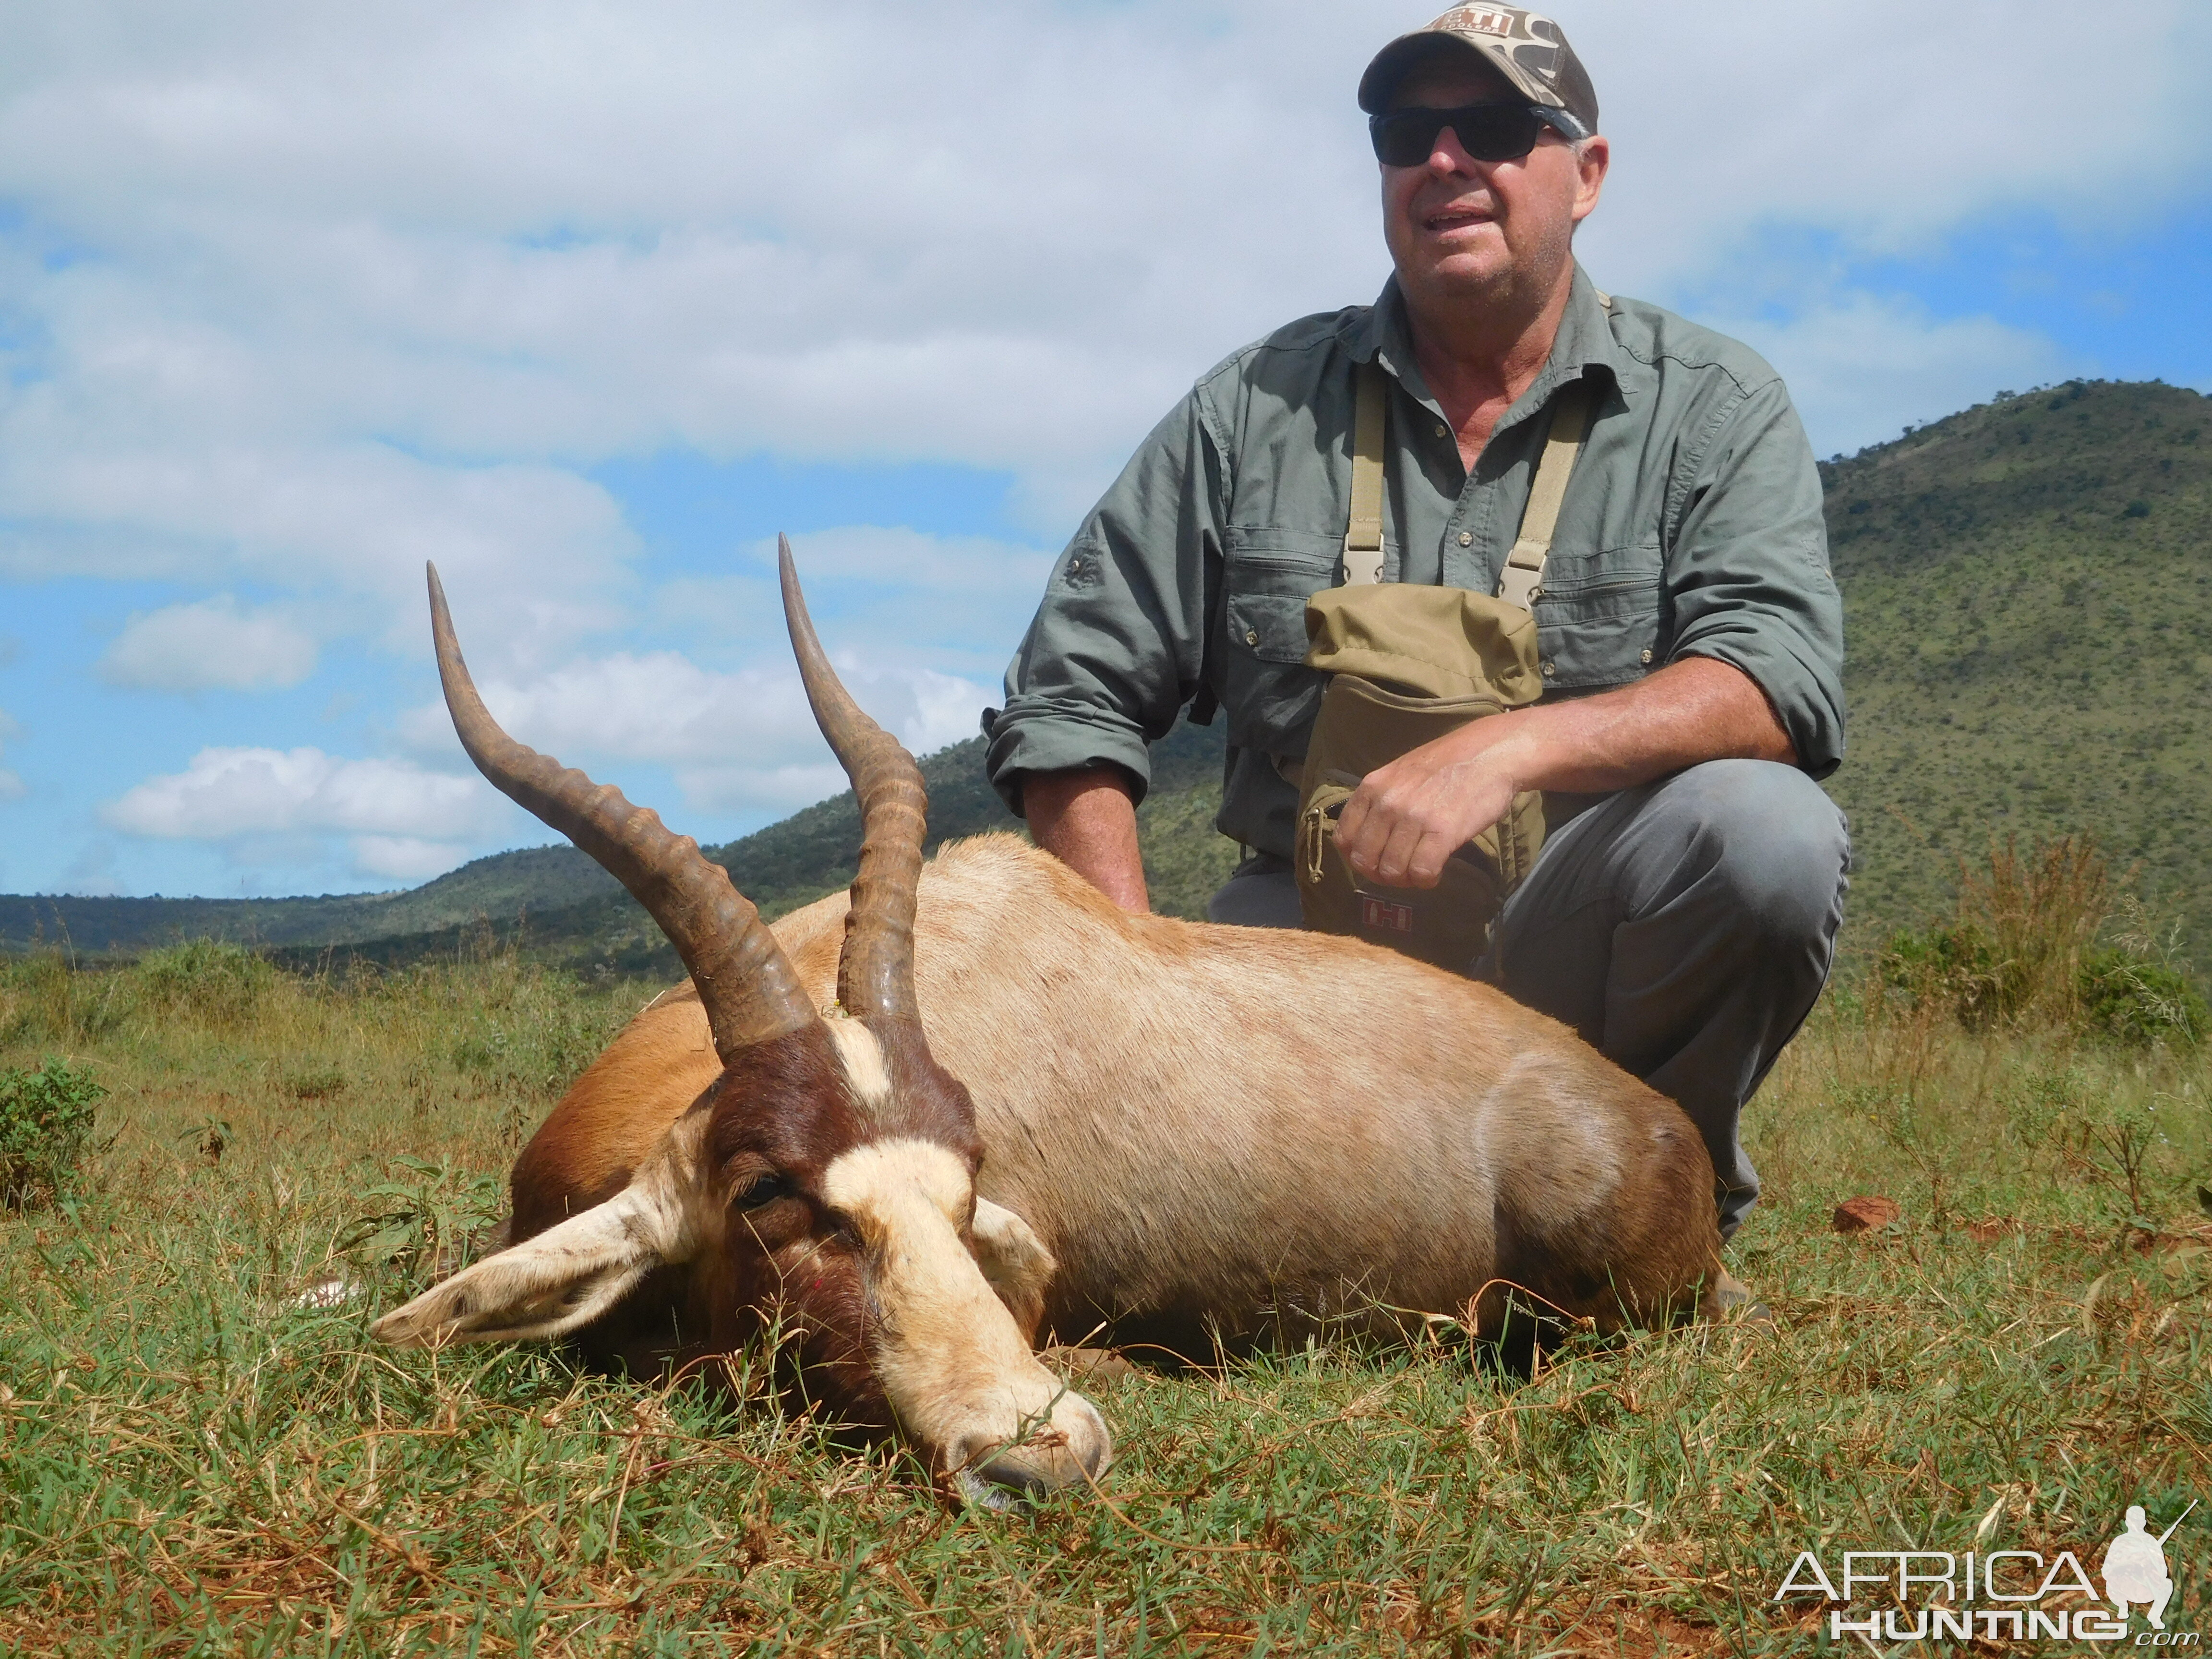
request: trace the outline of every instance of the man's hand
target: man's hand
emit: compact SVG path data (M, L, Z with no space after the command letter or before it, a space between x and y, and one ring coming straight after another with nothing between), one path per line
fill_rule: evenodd
M1451 853L1504 817L1516 793L1540 788L1595 792L1629 787L1708 760L1746 757L1795 764L1795 749L1758 685L1741 671L1709 658L1680 659L1623 690L1478 720L1369 774L1343 809L1336 838L1357 878L1394 887L1434 888Z
M1436 886L1452 852L1505 817L1521 785L1516 773L1527 763L1526 744L1514 742L1516 733L1492 730L1504 726L1506 715L1474 721L1367 775L1342 810L1336 838L1357 876L1387 886L1428 889Z
M1026 774L1021 785L1024 811L1036 844L1055 855L1126 911L1149 914L1149 899L1138 841L1133 787L1127 775L1115 766L1104 766L1069 771Z

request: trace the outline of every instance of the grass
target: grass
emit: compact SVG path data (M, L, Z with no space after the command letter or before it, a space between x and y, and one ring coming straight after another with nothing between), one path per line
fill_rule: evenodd
M577 1067L654 988L575 981L496 955L353 980L262 973L230 957L76 974L48 957L0 969L0 1067L58 1055L107 1087L86 1187L52 1208L0 1217L0 1651L44 1654L1277 1653L1769 1654L1815 1648L1817 1607L1771 1600L1797 1550L1974 1547L2099 1552L2135 1501L2163 1522L2194 1495L2212 1437L2211 1237L2194 1192L2212 1173L2203 1050L2117 1045L2067 1026L1964 1025L1932 1000L1915 1006L1871 975L1823 1003L1746 1117L1766 1194L1729 1258L1776 1311L1779 1328L1701 1328L1564 1352L1530 1381L1500 1376L1444 1348L1377 1352L1323 1346L1200 1375L1142 1375L1093 1388L1121 1449L1103 1489L1013 1516L948 1512L896 1455L854 1455L766 1401L584 1376L544 1347L393 1353L366 1340L368 1320L424 1280L439 1248L495 1205L511 1153ZM2191 1521L2171 1553L2182 1582L2170 1628L2195 1628L2208 1592ZM1850 1238L1830 1229L1838 1201L1870 1192L1902 1205L1898 1224ZM290 1299L339 1266L368 1278L364 1301L319 1310Z

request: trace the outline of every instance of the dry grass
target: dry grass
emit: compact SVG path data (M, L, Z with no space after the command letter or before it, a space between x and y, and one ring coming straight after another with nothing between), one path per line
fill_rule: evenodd
M73 1206L0 1221L0 1649L70 1654L714 1653L1781 1653L1810 1646L1812 1609L1778 1610L1771 1593L1798 1548L1963 1547L2002 1499L1986 1547L2100 1549L2128 1502L2177 1513L2200 1479L2212 1428L2207 1233L2192 1192L2212 1171L2202 1059L2027 1032L1972 1033L1929 1011L1832 1000L1784 1059L1747 1120L1768 1191L1731 1261L1777 1310L1777 1331L1705 1328L1568 1352L1517 1384L1445 1350L1372 1353L1322 1346L1208 1375L1141 1376L1097 1389L1121 1451L1103 1489L1015 1516L949 1513L896 1456L852 1455L767 1403L581 1376L544 1348L399 1355L367 1342L368 1317L408 1291L420 1260L374 1271L368 1301L318 1312L286 1299L330 1269L336 1243L391 1184L453 1206L480 1194L566 1079L648 989L580 987L497 959L347 985L244 973L199 996L138 975L15 968L0 980L0 1066L64 1054L109 1086L92 1192ZM1904 1206L1894 1229L1851 1240L1828 1229L1835 1203L1869 1191ZM2181 1628L2203 1607L2202 1550L2179 1550Z

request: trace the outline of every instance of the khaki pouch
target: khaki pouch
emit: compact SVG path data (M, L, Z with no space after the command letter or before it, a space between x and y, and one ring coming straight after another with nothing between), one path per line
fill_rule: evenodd
M1535 623L1528 612L1498 599L1456 589L1395 583L1337 587L1316 594L1307 605L1308 665L1331 674L1305 759L1295 779L1302 786L1294 866L1305 927L1358 937L1459 972L1468 971L1485 947L1492 921L1540 850L1544 832L1542 797L1534 792L1517 795L1506 818L1454 853L1434 889L1395 888L1357 881L1336 845L1336 826L1343 806L1367 773L1476 719L1534 703L1541 696Z

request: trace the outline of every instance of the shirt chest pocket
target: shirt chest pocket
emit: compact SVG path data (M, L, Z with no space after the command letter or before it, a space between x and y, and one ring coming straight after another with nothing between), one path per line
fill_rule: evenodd
M1304 624L1304 605L1312 594L1334 585L1341 551L1342 534L1232 526L1225 535L1222 705L1229 712L1231 743L1273 753L1300 753L1318 704L1322 677L1303 665L1308 645Z
M1307 647L1303 611L1310 596L1336 583L1342 537L1282 529L1231 527L1225 538L1225 620L1231 648L1277 664L1302 664Z
M1631 683L1664 660L1665 614L1662 550L1655 543L1579 554L1555 549L1547 562L1535 610L1547 690L1590 689Z

